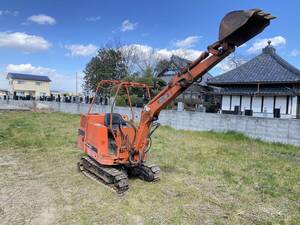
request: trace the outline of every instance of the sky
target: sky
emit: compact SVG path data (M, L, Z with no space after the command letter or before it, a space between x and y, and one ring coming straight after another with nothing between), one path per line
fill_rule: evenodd
M79 0L1 0L0 5L0 88L7 88L6 76L8 72L21 72L34 74L47 75L52 79L51 90L70 91L76 91L76 73L78 74L80 87L82 83L83 71L86 65L96 53L99 48L116 39L125 45L136 45L142 52L153 51L166 58L174 54L185 56L190 59L195 59L209 45L216 41L218 37L219 24L225 14L234 10L260 8L277 17L263 32L237 49L237 55L250 59L254 57L261 52L261 48L266 45L269 39L276 48L277 53L293 65L300 69L300 47L299 43L300 29L300 21L298 17L300 8L300 1L237 0L187 0L183 1L175 0L119 0L91 0L87 1ZM226 61L209 72L215 76L230 68L230 65Z

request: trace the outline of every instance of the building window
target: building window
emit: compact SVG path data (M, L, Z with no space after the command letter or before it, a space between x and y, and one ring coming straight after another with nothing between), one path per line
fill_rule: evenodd
M23 80L18 80L17 83L20 84L24 84L26 82Z
M42 84L40 83L42 82L38 81L37 80L36 85L40 85L39 86Z

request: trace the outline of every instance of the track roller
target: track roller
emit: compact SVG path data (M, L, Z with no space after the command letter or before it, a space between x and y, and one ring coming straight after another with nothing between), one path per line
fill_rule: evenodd
M116 168L103 166L101 165L91 158L87 156L81 158L80 162L78 162L78 168L80 172L83 172L83 174L89 177L98 181L100 181L110 187L117 191L118 194L121 194L125 192L129 188L128 183L128 178L126 174L123 171Z
M150 182L154 182L159 180L160 178L160 170L159 166L152 164L142 164L142 165L135 167L131 169L132 175L137 176L141 179Z

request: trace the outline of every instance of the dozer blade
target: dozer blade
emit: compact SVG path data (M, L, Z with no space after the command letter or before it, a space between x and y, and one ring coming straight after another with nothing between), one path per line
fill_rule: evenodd
M270 20L277 18L259 9L254 9L250 10L245 10L233 11L227 14L222 20L220 25L219 34L219 42L226 42L235 46L239 46L246 42L253 37L260 33L270 24Z

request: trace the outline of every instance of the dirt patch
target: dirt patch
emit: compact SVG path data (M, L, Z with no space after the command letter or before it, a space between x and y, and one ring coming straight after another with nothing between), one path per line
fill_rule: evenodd
M55 207L47 206L43 208L43 209L38 217L35 217L31 222L32 225L38 225L42 224L46 225L51 224L56 220L55 217L57 213L56 209Z
M1 155L0 158L0 167L12 166L16 165L17 161L18 162L16 157L12 155Z
M0 194L0 216L1 224L5 225L6 224L44 224L46 225L55 223L55 222L58 217L53 198L54 192L48 187L46 183L39 174L35 174L30 168L30 166L26 164L16 155L3 154L0 158L0 167L1 171L0 178L1 187Z

